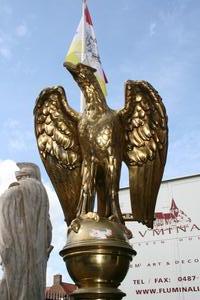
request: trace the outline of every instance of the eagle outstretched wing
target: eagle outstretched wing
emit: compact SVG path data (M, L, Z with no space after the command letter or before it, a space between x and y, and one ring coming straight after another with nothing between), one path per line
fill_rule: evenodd
M142 81L127 81L125 89L125 107L119 113L125 128L125 139L124 160L129 169L129 177L131 202L133 217L134 220L141 222L151 228L153 227L154 213L157 196L163 173L165 164L168 144L168 132L166 111L161 98L158 93L148 82Z
M78 204L81 187L81 166L82 160L80 147L78 137L77 125L79 118L79 114L69 107L66 98L64 89L61 87L46 88L42 91L36 101L36 105L34 110L35 120L35 131L39 150L43 163L55 189L64 212L66 221L68 226L74 218L75 218Z

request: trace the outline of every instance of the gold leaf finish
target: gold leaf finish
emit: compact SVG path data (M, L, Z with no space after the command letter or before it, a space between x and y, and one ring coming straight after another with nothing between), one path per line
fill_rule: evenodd
M127 81L125 93L126 100L125 107L120 113L124 123L127 124L125 133L126 137L126 142L124 154L124 159L129 169L129 178L133 219L143 223L150 227L153 227L154 213L156 200L164 169L166 158L168 142L168 136L167 117L164 105L158 93L148 82L142 81Z
M68 105L66 101L65 93L62 87L54 87L52 88L47 88L41 92L37 100L34 112L35 116L35 130L39 151L43 162L60 200L67 224L69 225L76 216L76 211L79 199L81 186L81 167L82 159L80 151L80 147L77 130L77 126L79 118L79 114L72 110Z
M119 111L114 111L109 108L94 73L95 69L82 64L73 65L67 64L67 68L83 92L86 102L84 113L80 114L69 107L62 87L47 88L41 92L36 103L35 111L35 130L39 151L46 169L58 194L68 225L76 217L82 216L94 210L94 203L95 193L97 193L97 212L100 217L113 218L119 223L124 224L124 222L120 208L118 194L122 160L126 163L129 169L132 211L134 219L152 228L153 223L155 203L163 172L166 159L168 130L167 125L167 117L163 103L156 90L148 83L144 81L127 81L125 91L125 107Z

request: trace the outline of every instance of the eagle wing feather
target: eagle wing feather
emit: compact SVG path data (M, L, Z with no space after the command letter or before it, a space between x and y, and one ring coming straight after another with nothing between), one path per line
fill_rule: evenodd
M36 105L34 110L35 120L35 130L38 147L43 163L55 189L64 212L67 224L69 225L76 216L76 212L78 204L81 186L81 166L82 160L78 136L77 125L79 118L79 114L77 113L69 107L67 102L64 89L61 87L46 88L42 91L36 101Z
M125 89L125 108L119 111L125 130L125 137L124 160L129 169L129 173L130 191L132 211L134 220L141 222L151 228L153 227L154 213L157 196L163 174L166 159L168 143L168 132L166 111L161 98L156 90L146 81L127 81Z

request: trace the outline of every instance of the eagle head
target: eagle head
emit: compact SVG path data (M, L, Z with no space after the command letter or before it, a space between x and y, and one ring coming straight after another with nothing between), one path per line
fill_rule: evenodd
M83 85L82 84L87 82L88 85L93 78L93 75L96 71L96 69L87 65L85 65L81 63L76 64L76 65L72 63L68 62L66 63L64 63L64 65L71 74L75 80L79 85Z

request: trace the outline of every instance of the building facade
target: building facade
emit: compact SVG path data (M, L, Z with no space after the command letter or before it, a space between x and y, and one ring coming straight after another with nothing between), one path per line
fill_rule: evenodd
M127 227L133 231L133 239L130 241L137 252L137 256L133 258L129 271L121 287L121 288L127 295L125 300L153 300L200 300L200 175L193 176L164 181L162 182L158 197L155 216L154 229L152 230L143 225L136 222L127 222ZM129 188L120 190L120 200L123 213L130 213L129 196Z
M74 284L66 283L62 281L62 275L59 274L55 274L53 278L53 284L51 287L47 287L45 293L45 300L64 300L69 299L70 294L76 289L76 286Z

